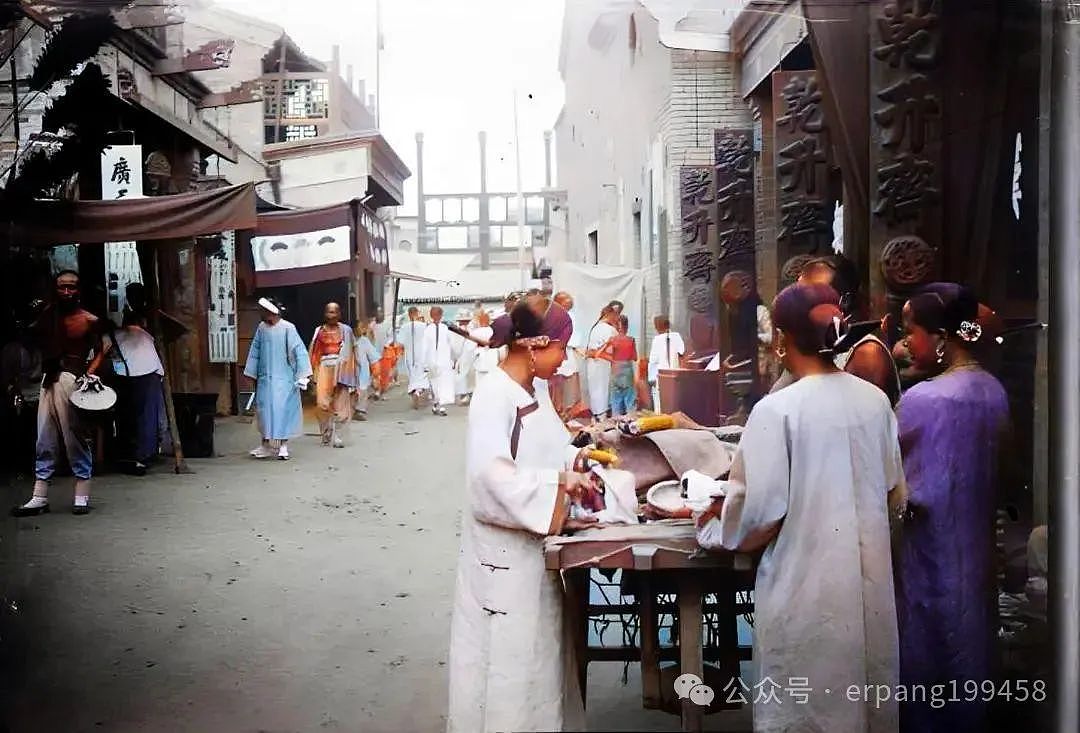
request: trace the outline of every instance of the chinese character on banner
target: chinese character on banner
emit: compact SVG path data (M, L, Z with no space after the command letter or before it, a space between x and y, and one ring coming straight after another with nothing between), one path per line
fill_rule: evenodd
M209 305L207 314L209 347L209 362L214 363L234 363L238 361L238 340L236 306L235 232L228 231L221 234L221 250L217 253L207 257L209 294Z
M142 148L138 145L108 146L102 153L101 170L102 200L117 200L143 197L143 175ZM116 325L121 323L126 302L126 293L128 285L142 282L142 272L135 242L113 242L104 244L105 274L108 316Z
M794 701L798 705L808 704L810 694L813 691L809 684L808 678L802 677L792 677L788 679L787 693Z
M782 701L778 695L777 692L783 689L781 685L773 681L768 677L766 677L753 686L757 693L754 700L755 704L767 704L771 703L782 704Z

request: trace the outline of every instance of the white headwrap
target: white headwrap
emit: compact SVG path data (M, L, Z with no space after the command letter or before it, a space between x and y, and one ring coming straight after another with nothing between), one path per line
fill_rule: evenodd
M259 299L258 304L259 307L268 312L275 315L280 315L280 309L268 299L264 297Z

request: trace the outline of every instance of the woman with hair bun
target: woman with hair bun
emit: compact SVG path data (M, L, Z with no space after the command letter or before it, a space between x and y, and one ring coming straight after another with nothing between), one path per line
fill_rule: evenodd
M996 625L995 520L998 454L1009 419L1007 394L999 381L985 370L977 357L989 336L979 320L979 302L969 289L953 283L937 283L924 288L904 306L905 345L917 370L938 375L907 390L898 407L900 438L910 493L895 557L897 600L901 645L901 680L904 685L965 683L993 679L992 657ZM973 702L950 703L936 710L929 704L906 703L901 716L903 730L924 733L983 730L987 724L985 697Z
M826 285L794 284L780 293L773 306L774 347L785 368L797 379L792 385L761 400L750 414L728 480L703 485L710 496L720 496L698 519L698 541L703 547L751 552L763 550L756 577L754 655L762 679L783 687L798 678L812 688L805 705L776 705L758 697L753 714L755 731L807 730L851 733L898 730L896 702L852 701L842 693L850 688L885 685L894 690L898 679L898 640L889 533L889 505L901 507L905 488L895 418L886 395L875 386L840 369L833 361L837 351L848 348L839 295Z
M590 479L571 470L579 454L539 380L549 380L564 362L573 324L565 310L555 304L543 309L527 299L493 324L492 348L508 347L507 357L477 387L469 410L466 463L467 503L464 516L451 635L448 728L449 733L494 733L498 731L556 731L584 729L582 701L572 660L573 646L563 632L560 575L544 568L543 538L580 525L569 517L570 502L585 493Z

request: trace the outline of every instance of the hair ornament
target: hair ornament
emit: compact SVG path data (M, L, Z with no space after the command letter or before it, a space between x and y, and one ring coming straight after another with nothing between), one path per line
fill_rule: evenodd
M976 322L966 320L961 322L958 334L963 341L970 343L977 342L981 337L983 333L983 329L981 325Z

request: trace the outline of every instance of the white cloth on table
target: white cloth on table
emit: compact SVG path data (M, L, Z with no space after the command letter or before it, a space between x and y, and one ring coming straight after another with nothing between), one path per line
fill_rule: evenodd
M710 520L697 533L702 547L737 549L750 535L780 524L779 532L765 550L758 568L755 589L754 661L764 679L786 687L791 677L805 678L813 690L806 705L755 704L755 731L815 730L875 733L899 729L896 703L852 702L839 693L850 686L887 685L893 690L898 683L899 654L887 501L889 492L905 484L896 421L888 401L878 388L844 372L805 378L759 402L751 413L733 463L720 518Z
M610 394L611 362L603 359L587 359L587 387L590 409L594 416L600 416L606 414L610 409ZM618 334L616 329L608 323L601 321L590 330L587 345L588 350L593 351L599 350Z
M426 325L418 321L411 321L402 325L397 336L397 342L402 345L404 352L402 361L409 377L408 392L413 393L424 391L430 388L423 352L424 336L426 329Z
M561 578L557 572L545 570L543 536L559 529L556 517L562 512L558 473L567 467L576 451L570 444L571 436L552 409L538 402L501 370L496 370L477 387L469 412L466 461L467 505L464 514L449 654L450 683L447 733L584 730L584 714L573 656L573 645L563 627ZM522 419L516 458L511 453L511 438L519 410L537 403L539 408Z
M455 403L455 378L452 334L444 322L427 324L423 339L423 363L430 380L435 405L444 407Z

